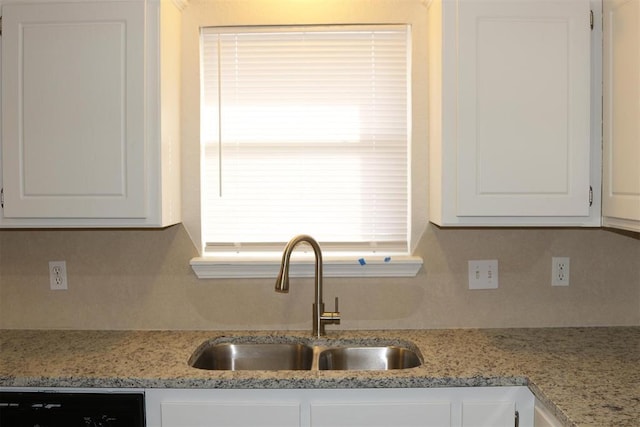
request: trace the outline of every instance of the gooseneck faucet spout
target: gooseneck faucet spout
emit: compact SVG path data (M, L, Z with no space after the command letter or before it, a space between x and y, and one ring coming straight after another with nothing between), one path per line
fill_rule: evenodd
M276 280L275 291L285 293L289 291L289 272L291 255L294 249L299 243L304 242L308 243L312 247L315 257L315 298L313 306L313 328L312 332L314 336L319 337L325 334L325 324L340 324L340 314L338 311L338 299L336 296L336 306L334 312L325 312L323 298L323 274L322 267L323 263L321 250L319 245L315 239L307 235L298 235L290 240L284 249L279 274Z

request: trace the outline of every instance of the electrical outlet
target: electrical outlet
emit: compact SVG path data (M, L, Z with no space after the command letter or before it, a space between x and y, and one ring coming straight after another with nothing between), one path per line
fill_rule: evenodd
M50 285L50 290L67 290L68 286L66 266L66 261L49 261Z
M470 260L468 263L469 285L469 289L494 289L498 288L498 260Z
M569 286L570 272L570 257L552 257L552 275L551 282L552 286Z

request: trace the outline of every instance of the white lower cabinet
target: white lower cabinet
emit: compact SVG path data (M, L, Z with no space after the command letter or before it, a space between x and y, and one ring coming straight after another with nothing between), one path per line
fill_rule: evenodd
M214 427L298 426L311 427L332 426L457 427L510 427L515 425L517 410L520 427L534 427L534 395L525 387L466 387L458 388L370 389L253 389L249 390L193 389L151 389L146 391L147 427Z

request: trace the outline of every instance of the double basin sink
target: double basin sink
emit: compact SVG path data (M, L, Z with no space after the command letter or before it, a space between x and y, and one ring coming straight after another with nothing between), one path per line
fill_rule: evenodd
M416 347L408 342L388 342L377 340L360 340L356 341L342 340L320 341L316 342L302 338L290 337L223 337L202 343L189 358L189 365L195 368L210 370L386 370L414 368L421 365L421 357Z

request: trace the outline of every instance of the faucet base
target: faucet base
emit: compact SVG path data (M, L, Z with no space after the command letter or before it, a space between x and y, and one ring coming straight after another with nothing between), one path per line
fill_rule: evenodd
M328 324L340 324L340 312L336 311L332 312L328 312L324 311L324 302L319 307L314 304L312 305L313 313L313 325L312 334L318 338L325 335L326 331L325 326Z

